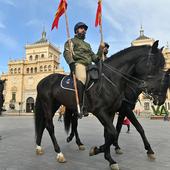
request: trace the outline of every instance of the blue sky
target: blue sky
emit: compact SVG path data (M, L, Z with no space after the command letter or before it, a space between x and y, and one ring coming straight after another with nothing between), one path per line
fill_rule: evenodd
M25 51L24 47L26 43L33 43L41 38L41 33L44 26L47 33L47 37L51 43L54 43L63 53L63 45L67 38L64 17L61 18L59 22L59 29L51 31L51 26L58 6L59 0L0 0L0 72L6 72L9 59L22 59L25 55ZM170 1L168 0L103 0L103 28L104 40L110 43L110 50L109 55L114 53L129 46L132 40L136 39L139 35L140 25L142 24L145 31L145 35L152 38L160 40L160 46L166 46L167 42L170 42ZM96 9L97 7L97 0L68 0L68 7L67 11L69 19L70 34L74 37L73 30L74 25L79 21L85 22L89 27L86 40L90 43L94 52L96 52L100 41L99 29L94 27ZM67 72L68 68L62 56L61 57L61 67L64 67Z

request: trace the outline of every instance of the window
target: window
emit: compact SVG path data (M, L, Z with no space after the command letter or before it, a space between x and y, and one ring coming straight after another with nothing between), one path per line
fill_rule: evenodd
M14 71L15 75L17 73L17 69L15 67Z
M37 73L37 67L35 67L34 70L35 73Z
M18 73L20 74L21 73L21 69L19 67L18 69Z
M12 92L12 101L15 102L16 102L16 92Z
M44 58L44 54L43 55L42 53L41 58Z
M13 68L11 68L10 71L11 74L13 74Z
M33 68L31 68L31 73L33 73Z
M48 67L48 71L51 71L51 67L52 68L50 64Z
M149 110L150 106L149 108L150 104L149 102L144 102L144 110Z
M47 71L47 66L45 64L44 68L44 71Z
M43 70L43 66L40 66L40 72L44 71Z
M32 61L33 57L32 58L32 54L29 58L30 61Z
M27 68L26 71L26 73L29 73L29 68Z
M38 55L36 55L35 58L35 60L38 60Z
M52 54L50 52L49 57L50 58L52 58Z

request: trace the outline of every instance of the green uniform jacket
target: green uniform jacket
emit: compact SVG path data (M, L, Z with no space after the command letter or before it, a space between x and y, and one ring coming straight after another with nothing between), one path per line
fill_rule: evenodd
M78 38L75 34L75 37L71 39L72 45L71 45L73 49L73 54L72 56L69 49L68 40L65 44L64 48L64 52L63 54L67 63L69 64L74 62L83 64L83 65L87 66L93 62L91 61L95 62L99 61L102 56L102 50L99 48L97 55L92 51L90 44L89 44L82 39Z

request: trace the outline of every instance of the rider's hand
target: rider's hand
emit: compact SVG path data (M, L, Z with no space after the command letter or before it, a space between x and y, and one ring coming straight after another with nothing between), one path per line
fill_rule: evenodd
M105 44L102 42L101 41L99 48L102 50L105 48Z

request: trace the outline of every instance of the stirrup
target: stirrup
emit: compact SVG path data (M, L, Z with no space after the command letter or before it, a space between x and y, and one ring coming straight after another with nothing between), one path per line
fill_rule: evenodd
M86 117L90 114L85 110L84 110L83 115L85 117Z
M82 112L78 113L77 111L77 115L78 119L82 119L83 115L83 113Z

